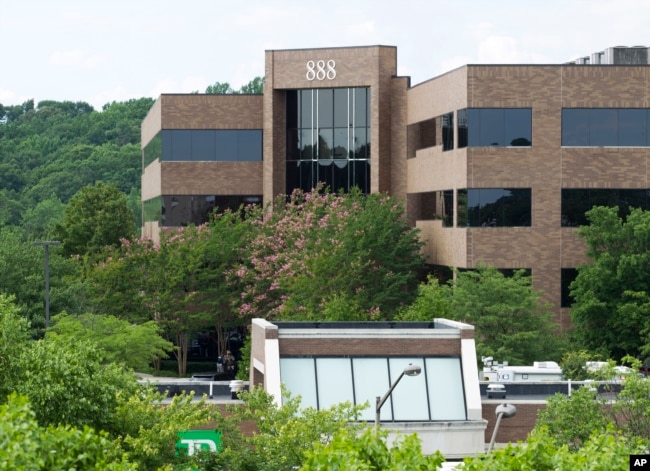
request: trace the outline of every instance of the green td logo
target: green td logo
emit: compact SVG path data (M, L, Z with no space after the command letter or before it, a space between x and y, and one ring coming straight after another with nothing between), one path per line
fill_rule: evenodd
M178 452L185 453L190 456L197 454L201 451L215 452L221 449L221 433L213 430L190 430L188 431L183 431L178 433L179 441L177 441L176 446Z

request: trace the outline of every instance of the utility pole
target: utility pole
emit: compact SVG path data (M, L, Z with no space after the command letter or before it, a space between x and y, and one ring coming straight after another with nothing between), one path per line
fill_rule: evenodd
M49 247L52 245L59 245L62 243L59 241L42 241L38 242L33 242L33 245L41 245L45 247L45 312L45 325L48 329L50 325L49 298Z

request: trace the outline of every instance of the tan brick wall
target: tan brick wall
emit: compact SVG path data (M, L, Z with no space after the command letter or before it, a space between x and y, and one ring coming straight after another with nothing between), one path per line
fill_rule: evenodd
M161 194L194 195L241 195L262 194L262 162L163 162L161 166L162 181L161 186Z
M259 95L222 95L186 94L184 95L162 95L159 100L162 106L161 129L262 129L262 109L263 97Z
M391 125L393 112L401 115L404 111L393 107L393 92L406 93L400 90L406 83L393 84L397 66L396 59L397 52L395 47L382 46L266 51L264 110L264 200L269 203L278 195L285 192L285 145L285 90L371 86L371 192L390 192L392 183L399 184L399 175L395 181L391 172L392 132L406 133L405 127L401 127L401 131ZM307 76L307 62L320 60L335 62L336 78L310 81ZM396 98L395 106L399 106L400 99ZM399 137L398 145L406 138Z
M460 355L460 339L406 339L366 338L334 339L321 339L280 339L280 356L303 355L339 355L362 356L366 355L395 356L452 355L456 356Z
M650 149L584 148L561 148L561 121L562 107L648 107L650 92L650 68L639 66L467 66L410 89L408 93L408 125L467 107L532 107L533 143L532 148L478 148L458 149L443 153L439 147L420 150L415 158L408 161L408 193L464 188L495 188L516 187L532 189L532 228L473 228L466 231L466 254L460 254L455 239L461 236L456 230L443 228L426 232L446 240L427 243L426 250L433 263L448 264L451 260L459 266L471 268L482 262L505 268L532 268L534 288L544 291L546 300L555 306L555 316L563 326L569 325L567 311L560 309L560 267L573 267L585 261L584 244L572 230L561 228L561 188L650 188L648 177Z

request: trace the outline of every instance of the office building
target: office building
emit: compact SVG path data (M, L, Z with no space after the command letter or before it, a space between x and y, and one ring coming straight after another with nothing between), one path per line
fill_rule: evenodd
M616 47L570 63L549 65L467 65L413 86L408 77L397 76L397 48L384 46L266 51L264 95L161 95L142 124L143 172L142 179L143 235L157 238L161 229L206 221L209 210L247 203L267 204L275 197L298 188L308 190L320 180L336 191L358 186L364 191L388 193L404 201L410 222L420 229L427 263L443 272L445 267L474 268L483 263L505 270L524 269L531 272L535 289L543 290L559 324L570 325L568 287L577 266L585 262L584 245L575 232L585 221L585 212L594 204L618 204L623 213L631 207L648 207L650 130L650 71L647 47Z

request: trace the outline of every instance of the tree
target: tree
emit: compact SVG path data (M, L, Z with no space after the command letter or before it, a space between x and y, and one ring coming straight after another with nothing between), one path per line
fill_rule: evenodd
M106 361L113 363L120 363L136 371L146 371L154 360L165 356L174 349L173 344L160 336L160 326L153 321L146 322L142 324L134 324L128 321L119 319L111 315L87 314L72 316L63 313L54 317L54 324L48 331L47 336L58 335L70 341L90 341L102 350Z
M12 394L6 404L0 405L0 441L3 445L0 449L0 470L38 470L72 469L83 471L127 471L139 469L135 464L129 462L128 457L110 440L105 432L96 432L89 428L76 428L64 424L47 427L40 427L26 397Z
M234 92L229 83L225 82L215 82L215 84L208 86L205 91L206 94L213 94L218 95L229 94L233 94Z
M244 94L264 94L264 77L260 77L258 76L240 88L239 93Z
M493 267L482 266L475 270L459 272L455 280L451 280L451 311L453 319L463 321L475 326L477 355L488 356L514 364L531 364L535 361L544 360L559 360L562 351L557 328L551 319L549 307L541 301L542 293L533 288L531 277L522 270L516 272L511 276L506 276Z
M66 255L78 255L96 257L107 247L116 247L120 245L122 239L132 239L135 233L134 215L128 207L126 195L115 186L99 182L94 185L85 187L71 199L65 211L63 223L57 227L57 235L63 243L63 250Z
M19 355L28 345L28 334L30 326L27 320L20 316L19 310L14 303L14 297L0 294L0 398L4 398L11 392L16 381L15 357Z
M399 318L405 320L429 321L436 317L445 317L468 323L475 327L476 346L478 356L489 356L514 364L530 364L541 359L560 359L562 341L557 334L547 306L541 302L542 293L533 289L530 277L523 271L517 271L511 276L505 276L494 267L481 266L475 270L457 272L456 278L445 285L440 285L437 279L430 277L426 284L419 286L418 296L413 304L401 310Z
M44 251L42 246L35 246L18 228L0 227L0 292L15 296L15 303L24 317L29 320L33 329L39 331L44 328L45 321L44 310ZM76 261L62 256L59 246L51 246L49 250L50 308L53 313L65 310L73 312L77 299L73 293L68 291L69 285L62 281L67 277L76 277L79 267Z
M203 399L198 400L191 394L182 394L174 396L170 402L162 404L165 396L148 388L137 394L119 396L119 404L114 413L112 434L122 449L128 453L129 459L139 465L138 469L147 470L178 469L209 469L197 466L199 456L189 457L176 453L175 446L180 431L203 427L210 423L216 413L214 408L208 406Z
M574 300L570 313L577 337L587 349L592 351L605 350L607 355L619 361L626 354L637 356L650 353L650 300L648 288L650 284L650 212L634 208L624 221L618 214L618 208L595 207L586 213L590 224L578 229L578 234L586 241L589 263L578 268L578 274L571 286L571 294Z
M358 190L348 194L335 195L316 187L311 193L294 192L287 202L282 196L275 201L272 213L248 218L255 235L242 259L246 262L233 274L244 285L240 310L241 317L259 316L267 318L328 320L323 318L323 312L334 312L339 317L340 309L329 309L329 305L343 300L353 306L352 312L367 320L391 319L402 305L409 304L414 297L418 270L423 266L417 230L409 226L404 217L403 207L393 198L380 194L362 195Z
M440 284L439 280L433 276L429 276L426 283L421 283L418 287L417 297L412 304L403 308L398 315L399 320L412 321L430 321L434 318L452 318L450 294L448 286Z
M231 469L257 471L275 471L283 469L298 469L305 461L307 451L312 449L316 443L327 441L340 429L348 428L358 432L363 425L357 421L359 413L362 408L345 403L339 404L326 409L301 408L300 397L291 397L285 390L282 405L277 405L272 397L260 387L239 394L244 405L227 405L227 414L221 414L215 417L216 429L223 432L223 450L206 458L205 469ZM251 436L244 435L241 430L241 423L251 421L256 424L258 431Z
M386 444L387 432L367 428L360 434L358 430L343 428L335 432L332 438L326 443L316 442L313 449L306 452L307 459L299 469L305 471L379 470L392 471L406 470L421 471L433 471L438 469L445 460L440 451L426 457L422 453L420 440L416 434L401 437L390 447Z
M584 446L592 434L603 434L614 424L604 413L604 403L598 399L596 391L586 387L582 387L572 392L570 396L561 393L557 393L548 399L546 408L539 411L535 429L545 428L548 435L558 446L567 446L571 450L576 450ZM577 416L581 420L576 420Z
M99 430L110 430L114 412L118 404L118 394L132 395L140 388L134 376L126 371L123 366L115 364L106 364L102 353L94 343L78 340L71 344L68 338L52 337L33 342L13 362L13 366L16 370L16 379L12 387L18 394L28 397L39 424L43 426L65 424L80 427L89 426Z
M532 431L525 443L509 444L488 454L464 459L463 471L510 471L533 470L540 471L563 470L579 470L626 471L630 469L629 458L631 454L642 454L647 452L647 445L637 440L629 440L610 429L606 433L594 432L579 450L573 451L566 445L559 445L549 435L545 428Z
M57 225L63 222L65 211L65 206L59 198L52 196L52 197L41 201L34 206L25 210L22 215L21 225L29 238L37 240L50 240L54 238L53 234Z

